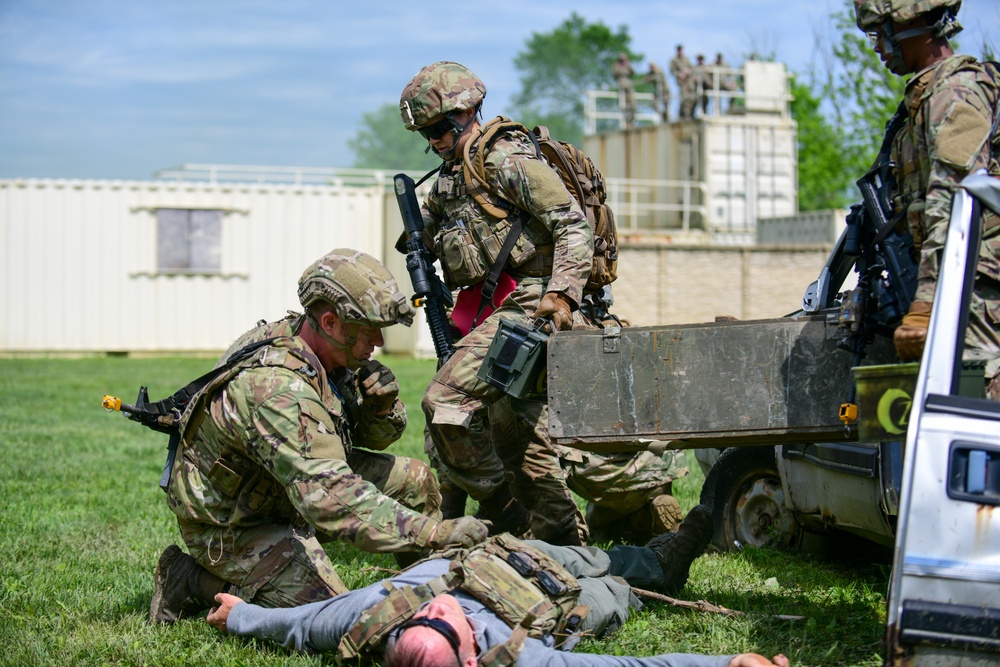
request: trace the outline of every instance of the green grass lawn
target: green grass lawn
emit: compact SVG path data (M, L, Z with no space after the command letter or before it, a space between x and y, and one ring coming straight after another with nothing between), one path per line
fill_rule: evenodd
M251 640L223 636L198 618L155 628L147 623L153 569L160 552L168 543L180 543L176 525L158 485L168 439L100 408L100 398L108 392L132 403L140 384L147 384L152 400L162 398L212 367L212 358L96 358L74 359L0 359L0 665L284 665L333 664L332 657L302 656ZM613 638L583 642L578 651L644 655L673 651L786 653L795 665L879 665L888 568L884 563L824 561L792 553L749 549L737 554L709 554L695 562L689 584L679 597L704 600L750 613L741 619L693 612L651 601ZM422 458L420 392L435 369L432 361L394 358L386 360L400 379L412 421L406 435L389 451ZM347 586L360 586L381 578L377 568L394 568L394 559L334 545L328 548ZM695 504L703 478L695 464L690 475L674 485L685 509ZM800 621L779 621L772 617L783 614L807 617Z

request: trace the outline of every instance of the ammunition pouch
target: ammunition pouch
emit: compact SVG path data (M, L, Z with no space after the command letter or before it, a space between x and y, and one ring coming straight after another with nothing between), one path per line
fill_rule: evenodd
M501 318L498 330L477 373L477 378L495 387L516 398L545 398L547 394L546 355L548 334L543 333L540 329L540 321L532 328Z

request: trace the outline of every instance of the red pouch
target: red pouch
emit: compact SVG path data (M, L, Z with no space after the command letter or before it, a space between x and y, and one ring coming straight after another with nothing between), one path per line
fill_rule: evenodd
M463 337L469 334L474 327L473 321L478 313L482 299L483 281L473 286L459 290L458 296L451 315L453 322ZM476 324L480 323L496 310L503 301L517 286L516 282L507 272L501 272L491 301L486 304Z

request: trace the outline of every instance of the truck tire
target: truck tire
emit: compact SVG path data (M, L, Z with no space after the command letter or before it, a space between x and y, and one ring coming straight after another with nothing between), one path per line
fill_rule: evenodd
M700 502L712 507L714 523L712 543L722 551L736 551L745 546L764 547L769 546L788 547L799 543L802 530L790 510L785 507L784 494L774 457L774 448L768 445L739 448L730 448L724 451L712 468L703 485Z

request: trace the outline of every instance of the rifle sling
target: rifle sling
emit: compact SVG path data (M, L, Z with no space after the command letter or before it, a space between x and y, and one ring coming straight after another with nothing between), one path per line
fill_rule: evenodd
M222 366L215 368L199 377L178 390L170 397L151 404L136 405L151 415L165 415L174 414L177 418L174 423L174 428L170 431L166 460L159 485L165 492L169 484L172 470L181 437L179 418L188 404L191 398L217 378L245 359L257 350L268 345L277 338L273 337L246 345L232 354Z
M485 309L491 302L497 286L500 276L523 229L524 220L527 214L522 211L514 219L496 259L492 265L483 285L480 302L477 313L472 322L472 328L476 327Z

